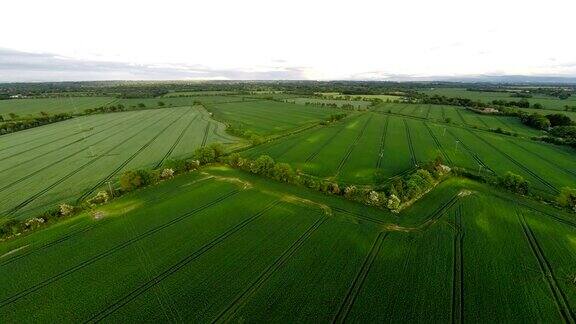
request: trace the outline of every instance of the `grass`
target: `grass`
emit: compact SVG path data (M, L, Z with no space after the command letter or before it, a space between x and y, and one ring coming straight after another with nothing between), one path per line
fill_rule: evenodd
M554 209L503 193L470 181L456 178L444 182L432 193L397 216L330 196L257 177L243 172L215 166L132 193L97 209L106 216L96 221L89 213L77 216L40 231L0 244L0 267L8 280L0 281L0 318L6 322L20 321L33 315L35 321L121 321L127 319L165 321L337 321L419 321L425 313L428 321L492 321L537 320L555 323L563 318L548 287L550 273L555 279L555 291L561 293L564 307L572 308L576 299L570 279L576 259L574 251L576 222ZM447 200L463 190L469 191L447 206ZM543 272L537 264L544 257L547 262ZM538 243L538 256L531 251L535 239ZM526 226L532 231L528 240L524 233Z
M217 141L233 145L237 140L225 133L223 125L210 119L206 111L197 106L168 109L98 115L80 118L12 134L0 137L0 143L10 144L10 147L4 150L0 164L0 173L4 181L0 189L4 197L0 207L2 216L10 215L23 217L63 202L90 195L106 185L107 181L114 181L125 170L147 167L153 167L170 158L189 156L194 149L202 145ZM12 144L25 141L25 146Z

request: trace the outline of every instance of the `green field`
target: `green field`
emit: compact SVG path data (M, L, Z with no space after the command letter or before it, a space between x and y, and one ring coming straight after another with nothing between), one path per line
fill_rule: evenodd
M271 182L258 177L221 167L213 167L133 193L98 209L103 218L95 219L89 214L80 215L42 231L0 245L0 267L5 278L0 284L0 320L4 322L39 321L44 322L117 321L256 322L344 322L421 321L424 313L428 322L533 322L570 322L574 320L576 292L572 279L576 271L576 221L559 211L502 193L466 180L454 178L442 184L433 193L399 215L395 215L311 191Z
M331 115L341 111L328 108L322 108L311 106L304 106L288 103L265 100L244 99L239 101L205 103L206 108L212 113L216 119L224 121L230 124L236 128L249 130L261 135L267 135L276 134L312 125L326 119Z
M495 92L473 91L469 91L463 88L435 88L431 89L426 89L421 91L429 95L438 95L450 97L454 97L467 98L476 101L488 103L497 100L518 101L522 98L512 97L512 92L507 93L505 92ZM558 98L542 95L533 95L533 98L527 98L531 105L539 102L545 109L556 110L564 110L564 106L576 106L576 97L573 96L567 99L562 100Z
M210 119L209 114L200 106L106 114L75 118L62 122L18 132L0 137L0 176L3 180L0 189L3 198L0 204L0 215L24 217L59 203L92 194L109 181L114 181L121 172L141 167L152 167L167 159L174 157L190 156L196 148L216 141L231 145L238 141L226 133L224 125Z
M14 113L21 117L34 116L38 116L42 111L50 114L65 113L81 113L86 109L95 108L109 104L116 103L117 99L110 97L59 97L57 98L25 99L20 99L0 100L0 114L7 118L9 113Z
M370 102L367 101L349 100L327 99L309 98L295 98L291 99L287 99L284 101L291 103L299 104L300 105L304 105L308 103L313 105L320 104L334 104L340 107L347 105L351 105L357 108L365 108L369 106Z
M561 187L576 184L576 157L570 149L513 137L442 123L437 123L391 115L374 113L366 113L349 117L334 125L308 131L249 149L244 154L253 158L266 153L277 161L290 163L297 169L325 178L336 178L346 183L371 184L376 170L380 170L390 178L405 173L417 165L430 161L440 154L448 165L462 167L472 170L502 174L510 170L527 178L536 189L553 194L557 193ZM413 109L412 105L407 105L407 109Z

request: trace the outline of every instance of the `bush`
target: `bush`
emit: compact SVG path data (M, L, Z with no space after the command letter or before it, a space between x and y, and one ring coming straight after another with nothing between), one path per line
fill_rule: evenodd
M519 175L515 174L511 172L507 172L506 174L497 178L497 184L501 187L509 191L523 195L528 194L529 190L529 182Z
M107 203L109 199L109 196L107 192L105 191L99 191L95 196L87 200L87 202L91 205L95 205Z
M214 162L216 158L216 154L214 150L210 147L202 147L195 150L194 157L198 160L199 160L201 164L205 164L209 163Z
M61 217L62 216L67 216L71 215L74 211L74 207L70 205L64 203L59 205L59 209Z
M288 182L292 182L294 177L294 173L290 165L286 163L279 163L274 166L274 178L279 181Z
M272 175L275 164L273 159L269 156L267 155L263 155L261 156L251 163L250 168L250 172L257 174L265 175L268 176Z
M138 188L149 185L155 181L155 174L149 170L142 170L129 171L125 171L120 177L120 185L123 191L131 191Z
M557 201L561 206L569 208L576 212L576 189L567 187L563 187L565 188L562 188L560 193L557 199Z
M166 168L165 170L164 168L160 174L160 178L165 180L168 179L172 178L174 175L174 170L169 168Z

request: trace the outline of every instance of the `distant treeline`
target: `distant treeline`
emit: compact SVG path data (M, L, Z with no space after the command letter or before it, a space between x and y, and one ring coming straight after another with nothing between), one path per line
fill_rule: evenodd
M38 117L27 119L10 121L2 123L0 123L0 135L2 135L15 132L44 125L61 121L72 118L71 114L61 113L60 114L50 115L45 115Z

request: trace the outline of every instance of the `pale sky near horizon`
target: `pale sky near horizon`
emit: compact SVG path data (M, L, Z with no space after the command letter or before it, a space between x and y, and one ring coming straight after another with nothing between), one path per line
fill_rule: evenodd
M156 77L168 78L173 73L175 78L246 78L250 76L283 76L310 79L385 79L391 76L461 76L487 74L576 76L576 44L574 40L576 1L570 0L527 1L511 0L460 1L446 0L429 1L417 0L391 1L262 1L256 0L234 1L128 1L8 0L2 4L0 48L11 51L9 58L0 59L0 80L8 79L22 68L33 80L35 72L43 78L63 79L79 62L89 62L91 68L84 67L89 78L93 73L95 79L131 78L130 66L141 68L135 78L146 78L147 70L162 71ZM18 58L18 52L39 55L29 64ZM105 65L111 63L124 64L124 72L115 73L115 65L99 68L100 63Z

